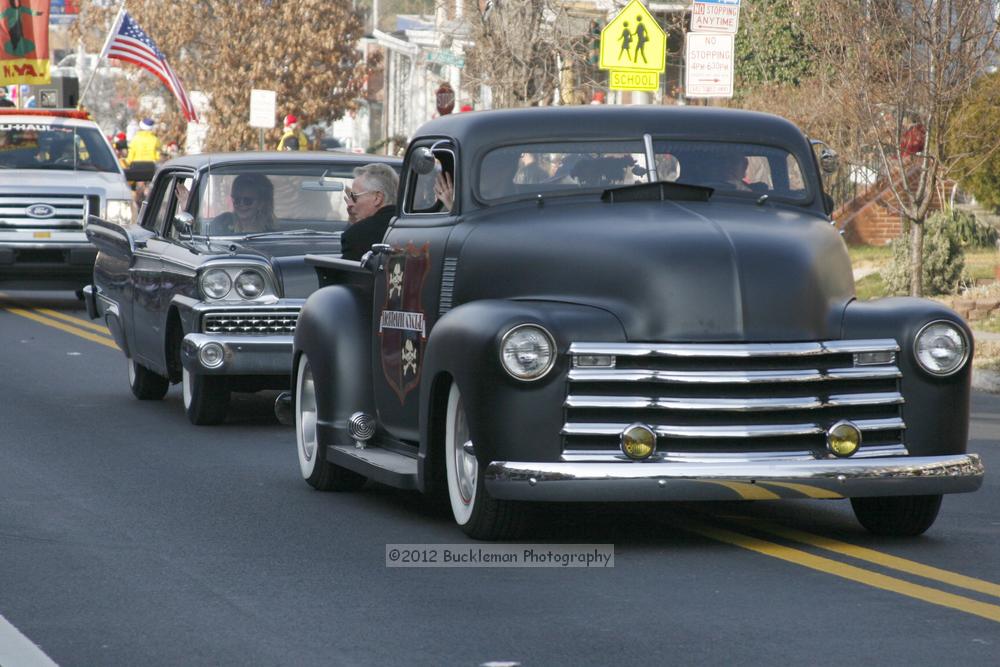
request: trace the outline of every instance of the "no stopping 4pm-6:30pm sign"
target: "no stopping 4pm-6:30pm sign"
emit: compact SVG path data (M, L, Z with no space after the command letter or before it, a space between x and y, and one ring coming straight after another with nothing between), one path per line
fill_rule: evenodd
M733 97L734 47L734 34L688 33L686 37L685 92L686 97Z

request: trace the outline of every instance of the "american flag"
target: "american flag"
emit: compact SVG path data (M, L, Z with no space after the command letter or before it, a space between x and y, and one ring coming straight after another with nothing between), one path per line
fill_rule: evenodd
M132 63L149 71L158 77L173 93L177 97L186 120L198 122L196 112L182 84L167 62L165 57L150 38L126 11L122 10L118 15L101 54L102 57L114 58Z

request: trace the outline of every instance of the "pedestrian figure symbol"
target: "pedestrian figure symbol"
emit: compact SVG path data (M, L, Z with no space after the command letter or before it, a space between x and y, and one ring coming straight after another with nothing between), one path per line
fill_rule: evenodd
M645 46L649 39L648 34L644 25L642 22L642 17L640 14L637 18L637 25L635 30L636 46L635 55L633 61L638 64L640 55L643 62L649 64L645 54ZM628 25L626 21L626 26Z
M632 34L629 28L629 24L626 20L620 39L622 45L618 55L620 61L623 53L627 59L631 60L630 50L631 44Z

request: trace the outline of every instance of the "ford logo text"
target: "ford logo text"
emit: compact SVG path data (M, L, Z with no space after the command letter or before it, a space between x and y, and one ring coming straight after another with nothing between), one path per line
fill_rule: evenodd
M32 218L50 218L54 216L56 212L55 208L46 204L32 204L26 208L26 215Z

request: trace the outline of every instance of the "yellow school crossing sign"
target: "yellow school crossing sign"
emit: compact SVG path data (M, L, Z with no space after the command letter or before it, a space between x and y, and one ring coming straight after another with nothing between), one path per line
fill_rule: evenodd
M631 0L601 31L599 68L609 70L609 85L610 89L653 91L659 89L659 75L665 70L666 34L640 0Z

